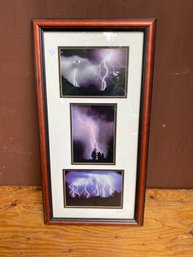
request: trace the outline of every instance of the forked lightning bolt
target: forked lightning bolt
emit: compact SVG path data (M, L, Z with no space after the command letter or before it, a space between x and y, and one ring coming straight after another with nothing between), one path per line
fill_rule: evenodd
M112 187L113 182L109 176L105 175L94 174L92 175L88 175L88 177L84 178L78 178L72 183L69 186L70 193L71 197L75 198L76 197L84 197L88 198L91 197L95 197L99 196L104 198L107 197L112 196L115 191L115 188Z
M103 91L106 89L107 83L106 85L106 80L105 80L106 78L109 74L108 62L109 62L111 57L111 53L108 53L108 55L104 57L100 63L99 62L98 69L98 77L100 78L101 82L101 91Z
M104 91L106 89L107 85L106 79L112 72L113 74L113 76L117 77L119 74L119 70L122 66L123 67L120 63L114 60L115 61L111 61L112 53L111 51L107 56L105 56L99 64L98 67L98 77L101 81L101 91ZM115 65L114 67L113 62L118 64L118 70L117 68L115 72Z
M95 149L100 150L96 139L96 134L97 130L96 125L91 121L93 120L90 120L86 122L82 119L79 116L78 119L79 120L82 127L86 127L90 129L88 130L90 133L90 142L92 149L97 148Z

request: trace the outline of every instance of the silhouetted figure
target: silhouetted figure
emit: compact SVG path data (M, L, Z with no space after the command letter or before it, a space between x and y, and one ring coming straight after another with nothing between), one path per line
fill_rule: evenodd
M104 153L101 154L101 159L104 160L105 160L104 155Z

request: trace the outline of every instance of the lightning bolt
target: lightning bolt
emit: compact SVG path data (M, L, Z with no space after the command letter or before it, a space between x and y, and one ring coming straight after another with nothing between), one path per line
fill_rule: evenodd
M99 63L98 68L98 77L100 78L101 82L101 91L104 91L107 86L106 82L106 78L109 74L108 62L110 61L111 53L111 51L107 56L103 58L101 62Z
M81 61L78 57L76 57L73 63L74 66L75 64L76 68L74 69L73 76L73 83L74 87L80 87L80 85L78 83L76 78L79 65L80 65Z
M101 91L103 91L105 90L107 86L106 79L110 74L113 74L113 76L118 77L120 68L124 67L117 61L116 60L112 61L112 52L111 52L106 56L105 56L99 64L98 67L98 78L96 78L101 80ZM116 63L117 65L113 65L113 63ZM115 71L115 66L116 66L116 70Z
M109 70L107 64L106 58L103 58L105 59L101 61L99 65L99 73L98 75L101 80L101 91L104 91L107 85L105 80L109 73ZM104 68L104 75L102 75L102 65Z
M96 137L97 129L95 124L90 120L90 122L86 121L88 122L83 121L79 116L78 119L79 120L81 125L79 126L84 127L86 127L90 130L88 130L90 133L90 142L92 149L97 148L95 149L100 150L97 142Z
M76 79L77 71L77 69L74 69L73 78L73 83L74 87L80 87Z
M106 175L92 174L94 175L88 175L88 178L77 178L74 182L69 185L69 192L72 198L73 197L74 198L78 196L79 197L85 197L87 198L95 196L99 196L103 198L105 198L111 196L112 196L115 191L115 187L114 189L112 185L114 183L111 181L111 177Z

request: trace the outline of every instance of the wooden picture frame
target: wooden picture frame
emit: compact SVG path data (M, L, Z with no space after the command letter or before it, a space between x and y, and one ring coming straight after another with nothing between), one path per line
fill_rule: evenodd
M101 20L100 20L87 20L33 19L33 26L38 110L40 138L41 162L45 224L100 224L141 226L143 222L148 145L152 83L155 30L156 19Z

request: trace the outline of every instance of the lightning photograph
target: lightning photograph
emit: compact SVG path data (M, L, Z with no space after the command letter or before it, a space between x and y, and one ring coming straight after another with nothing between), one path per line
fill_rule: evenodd
M59 47L60 73L60 78L61 96L64 97L109 97L126 97L127 72L128 68L128 47L84 47L80 48L80 47L69 48Z
M117 208L122 208L122 202L123 198L122 194L123 190L123 170L64 170L64 185L65 191L64 195L65 201L65 207L91 207L98 208L96 207Z
M116 111L117 107L116 104L71 104L71 134L72 156L72 163L74 164L78 163L83 164L115 164L115 154L116 132Z

